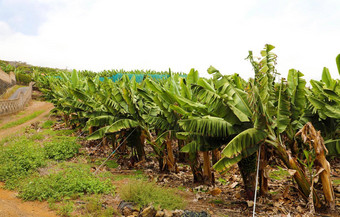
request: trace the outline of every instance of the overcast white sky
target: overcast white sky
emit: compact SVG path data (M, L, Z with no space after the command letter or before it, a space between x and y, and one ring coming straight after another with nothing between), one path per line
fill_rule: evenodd
M169 1L159 0L0 0L0 59L22 61L35 65L73 69L85 69L97 71L108 69L143 69L166 70L170 67L174 71L189 72L190 68L195 68L205 77L207 68L212 65L224 74L238 73L245 78L253 76L251 65L245 59L251 49L257 56L267 42L276 46L275 52L278 56L277 70L285 77L290 68L295 68L304 73L306 79L320 79L323 66L329 67L333 78L340 78L335 62L336 55L340 53L340 0L244 0L234 1L220 0L173 0Z

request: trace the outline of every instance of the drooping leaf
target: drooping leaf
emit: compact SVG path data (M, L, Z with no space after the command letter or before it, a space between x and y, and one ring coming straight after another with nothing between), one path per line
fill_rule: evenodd
M103 127L94 132L85 138L87 138L87 140L94 140L103 138L105 135L110 126L105 126L107 127Z
M204 116L202 117L194 117L187 119L181 120L180 119L179 124L186 132L190 132L197 133L203 136L208 136L225 137L228 135L227 130L228 126L228 122L225 120L221 118L209 116Z
M259 144L247 149L247 151L244 151L240 153L240 154L236 156L231 158L225 157L222 158L214 165L213 166L214 169L219 172L222 173L226 172L226 170L232 166L237 163L244 158L248 157L254 153L258 150Z
M252 150L248 148L251 148L257 145L264 140L267 136L267 132L265 131L253 128L251 128L242 132L230 141L222 151L221 154L223 157L232 158L235 156L237 156L242 152L249 152L246 150Z
M139 126L139 123L137 121L129 119L121 119L115 122L111 125L109 127L107 130L107 132L114 133L112 132L117 132L121 130L126 129L133 128Z

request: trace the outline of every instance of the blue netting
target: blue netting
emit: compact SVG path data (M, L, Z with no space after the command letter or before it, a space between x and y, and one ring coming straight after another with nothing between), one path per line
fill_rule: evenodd
M156 80L160 80L169 78L169 75L165 74L161 75L162 74L127 74L119 73L117 74L107 78L115 82L119 80L124 76L122 75L127 75L129 78L130 80L134 75L136 79L136 82L142 82L144 78L149 77ZM104 81L104 77L100 77L99 79L100 81ZM186 77L186 75L181 75L181 77Z

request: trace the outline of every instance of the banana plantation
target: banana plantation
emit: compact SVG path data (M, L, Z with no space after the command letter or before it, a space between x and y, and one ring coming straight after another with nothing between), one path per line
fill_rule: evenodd
M37 70L33 75L36 85L43 94L45 99L53 103L55 107L54 112L61 114L66 125L78 130L79 134L99 145L105 145L112 148L112 154L107 156L112 158L124 152L133 166L145 161L152 155L158 168L158 173L175 174L179 172L179 164L189 165L193 184L210 186L215 184L217 175L227 174L231 167L237 167L242 177L243 199L257 202L255 197L267 197L269 190L268 166L275 164L283 165L290 173L300 198L317 212L321 210L336 211L336 195L331 178L332 169L328 160L340 157L340 80L332 78L326 66L320 74L320 80L306 81L302 72L294 69L289 70L287 78L278 79L280 73L276 71L277 56L273 52L274 46L266 45L260 53L260 57L255 57L251 51L246 59L253 68L253 76L246 81L237 74L226 74L211 66L207 69L212 78L200 77L198 71L192 68L188 74L166 72L156 73L148 72L127 74L117 71L106 71L98 74L87 71L73 72L60 71L52 73L41 73ZM340 76L340 54L336 59Z

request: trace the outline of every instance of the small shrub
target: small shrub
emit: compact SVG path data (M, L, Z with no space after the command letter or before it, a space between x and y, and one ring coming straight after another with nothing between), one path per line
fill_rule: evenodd
M27 85L32 81L32 77L28 74L24 74L24 73L19 72L17 73L16 74L16 80L18 83Z
M69 163L61 163L54 173L48 175L42 176L37 176L26 182L19 193L19 197L25 200L41 200L53 199L58 201L65 197L75 197L75 195L91 194L94 193L96 194L101 193L108 193L113 192L113 187L111 184L109 179L102 181L97 177L91 173L89 166L79 164Z
M74 141L61 140L61 141L56 140L58 141L53 141L45 144L44 147L45 152L47 156L49 159L60 160L65 160L71 158L77 154L78 154L80 146L80 145Z
M140 180L135 181L131 181L126 185L122 186L120 190L120 195L123 200L134 202L140 206L146 206L152 204L158 209L160 208L172 210L177 209L182 209L186 206L183 200L179 195L176 195L175 191L171 189L168 189L157 186L155 183L151 183Z

